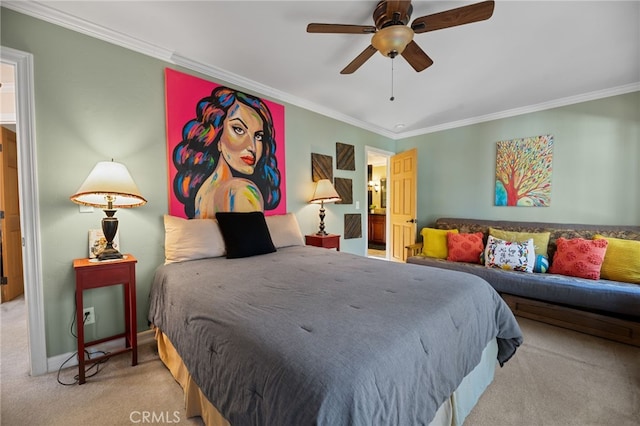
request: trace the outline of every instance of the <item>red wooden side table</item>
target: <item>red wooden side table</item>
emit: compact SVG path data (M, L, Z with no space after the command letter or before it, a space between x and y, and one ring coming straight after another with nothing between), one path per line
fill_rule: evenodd
M79 384L85 383L85 365L87 361L96 362L126 352L131 352L132 366L137 365L137 329L136 306L135 267L137 262L136 258L130 254L126 254L122 260L96 261L85 258L81 259L75 259L73 263L76 279L76 308ZM83 291L113 285L123 285L125 316L125 329L124 333L88 342L84 341ZM125 337L125 348L85 361L85 348L101 343Z
M340 235L334 234L321 235L315 234L305 235L306 244L313 246L327 248L335 248L340 252Z

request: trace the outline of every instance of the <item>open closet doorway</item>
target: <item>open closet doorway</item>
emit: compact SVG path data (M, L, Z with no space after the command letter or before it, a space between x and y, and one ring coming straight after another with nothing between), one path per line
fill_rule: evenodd
M371 147L365 147L365 155L367 163L366 171L367 215L366 213L367 221L366 233L367 241L367 256L382 259L389 260L388 241L389 217L387 213L387 208L390 198L388 184L389 169L390 157L395 153Z

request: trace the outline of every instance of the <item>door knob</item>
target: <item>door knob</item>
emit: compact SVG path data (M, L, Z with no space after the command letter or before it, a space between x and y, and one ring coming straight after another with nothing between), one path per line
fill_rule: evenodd
M405 221L408 223L417 223L417 219L411 219L409 220Z

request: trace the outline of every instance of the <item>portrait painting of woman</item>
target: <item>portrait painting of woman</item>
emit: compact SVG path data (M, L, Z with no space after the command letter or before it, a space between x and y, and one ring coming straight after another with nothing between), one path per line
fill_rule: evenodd
M280 105L274 104L236 90L167 69L167 122L170 177L170 214L191 218L214 218L216 212L239 212L262 211L266 214L278 214L286 212L283 172L284 164L284 138L277 139L279 131L283 131L283 109ZM185 91L191 93L191 101L185 100ZM194 79L201 84L194 85ZM185 116L185 108L190 117ZM177 130L180 125L179 140Z

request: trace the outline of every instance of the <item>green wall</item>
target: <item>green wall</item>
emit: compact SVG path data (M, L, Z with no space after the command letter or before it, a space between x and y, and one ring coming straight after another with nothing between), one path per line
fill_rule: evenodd
M69 200L97 162L112 159L125 163L148 203L140 208L118 210L120 242L123 251L137 256L138 331L147 329L148 294L154 271L164 260L162 215L168 211L168 188L164 98L164 68L174 65L2 8L1 13L1 45L34 54L36 144L41 228L43 285L48 357L75 351L76 340L69 332L74 311L74 277L71 259L88 256L88 228L99 228L104 213L98 209L91 213L80 213L78 207ZM366 213L364 145L392 151L396 143L387 138L285 103L287 199L287 210L296 214L303 233L317 232L319 206L306 203L314 188L311 179L311 152L335 156L335 142L355 145L357 171L334 171L334 176L352 178L354 188L362 188L361 195L354 191L354 200L360 201L361 209L355 211L355 205L332 205L327 207L326 225L329 232L343 234L342 214L347 213ZM85 291L85 306L95 306L96 324L85 327L88 339L103 337L122 331L124 324L120 287ZM364 255L366 248L364 238L342 240L341 250ZM223 84L228 84L212 77L204 77Z
M441 217L620 225L640 225L640 92L631 93L463 127L405 139L397 142L397 153L417 146L419 171L418 208L419 227L426 226ZM544 208L494 206L496 142L505 140L546 134L554 135L551 205Z
M350 213L366 214L366 170L365 145L397 153L417 146L419 155L418 218L421 227L441 216L613 224L640 224L640 195L638 191L640 155L640 92L396 141L285 103L287 210L296 214L304 234L318 230L318 206L306 202L312 190L310 171L311 152L334 156L334 176L353 179L354 201L360 201L360 211L353 205L329 205L325 221L329 232L343 234L342 214ZM121 247L137 257L138 329L147 329L148 294L154 270L164 260L162 215L167 212L167 184L163 70L171 64L2 8L1 13L1 45L34 54L35 112L43 270L43 286L48 357L75 351L75 339L69 331L74 310L74 279L71 260L87 256L87 229L99 227L103 212L83 213L67 198L78 188L96 162L112 158L127 165L148 203L139 209L119 210ZM548 133L555 135L551 208L512 208L492 206L496 141ZM85 306L95 306L96 326L86 326L89 337L104 337L123 328L121 295L116 287L85 292ZM356 171L335 170L335 142L355 145ZM361 238L341 241L341 250L364 255L366 242ZM220 79L208 78L225 85Z

